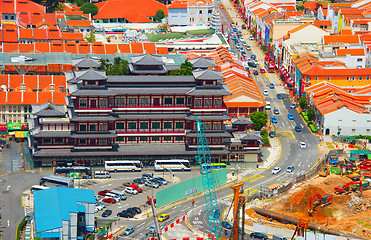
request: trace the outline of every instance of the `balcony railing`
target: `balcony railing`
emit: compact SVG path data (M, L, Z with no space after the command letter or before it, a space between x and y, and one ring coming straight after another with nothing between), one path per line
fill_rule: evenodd
M185 133L185 130L180 130L168 129L170 130L162 129L155 129L143 131L133 130L134 131L128 130L123 130L117 129L116 132L116 134L146 134L159 133L176 134Z

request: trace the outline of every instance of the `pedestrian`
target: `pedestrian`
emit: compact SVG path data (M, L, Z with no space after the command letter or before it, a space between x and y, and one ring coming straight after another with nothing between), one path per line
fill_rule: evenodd
M191 201L192 207L194 207L194 200Z

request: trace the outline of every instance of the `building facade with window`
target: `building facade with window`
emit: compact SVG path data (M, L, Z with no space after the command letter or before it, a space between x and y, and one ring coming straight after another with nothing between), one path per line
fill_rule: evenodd
M193 76L169 76L160 57L147 54L132 56L130 68L137 75L119 76L106 76L105 72L99 71L94 68L84 69L66 73L66 77L69 84L70 97L66 97L66 105L59 106L48 103L38 107L34 106L30 121L30 144L35 162L35 166L55 166L56 162L61 160L68 161L81 165L102 165L106 159L137 159L146 164L155 159L162 159L183 158L193 160L197 152L197 133L195 115L203 122L213 161L217 162L227 158L226 144L231 136L222 122L229 119L223 100L224 96L231 94L223 81L224 77L220 72L207 68L201 68L193 71Z
M168 6L168 25L193 26L197 26L202 25L209 26L212 21L213 11L216 5L212 1L208 0L177 0Z

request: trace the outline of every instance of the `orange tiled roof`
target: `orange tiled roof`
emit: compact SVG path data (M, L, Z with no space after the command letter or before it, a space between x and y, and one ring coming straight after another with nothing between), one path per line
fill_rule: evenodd
M188 2L189 1L183 0L175 0L177 1L173 1L172 4L168 5L168 8L187 8Z
M45 8L41 5L31 1L27 0L18 0L16 3L16 7L14 6L15 1L13 0L0 0L0 10L2 13L6 13L25 12L45 12Z
M314 21L314 25L317 26L331 26L332 24L333 23L329 20L325 20L321 21Z
M80 41L84 40L83 33L76 33L62 32L62 39L65 40L82 40Z
M359 41L359 36L357 35L325 35L323 39L324 44L331 44L342 43L357 44L361 41Z
M89 27L93 24L92 23L91 21L75 20L67 20L67 26L82 26Z
M365 53L364 49L337 49L336 52L338 56L345 56L349 54L349 55L356 56L362 56L360 55L364 56L365 54Z
M153 17L159 9L163 10L167 17L167 7L163 4L154 0L143 0L139 1L133 0L107 0L109 1L100 2L95 4L99 10L98 14L93 17L93 19L103 19L120 18L124 18L132 23L138 23L153 22L147 17Z

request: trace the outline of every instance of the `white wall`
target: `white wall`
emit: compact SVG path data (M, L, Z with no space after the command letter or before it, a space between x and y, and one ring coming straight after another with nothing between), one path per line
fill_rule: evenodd
M330 135L337 135L338 127L342 128L340 129L340 135L350 135L350 136L362 134L363 135L371 135L371 114L359 114L344 107L336 111L329 113L324 116L324 128L323 130L325 134L327 128L331 129L330 130Z
M345 63L348 68L365 68L366 66L367 60L366 62L366 57L365 55L361 56L357 56L347 55L345 56L343 56L331 58L321 58L320 61L340 61L344 63ZM358 59L361 59L361 61L358 61Z

